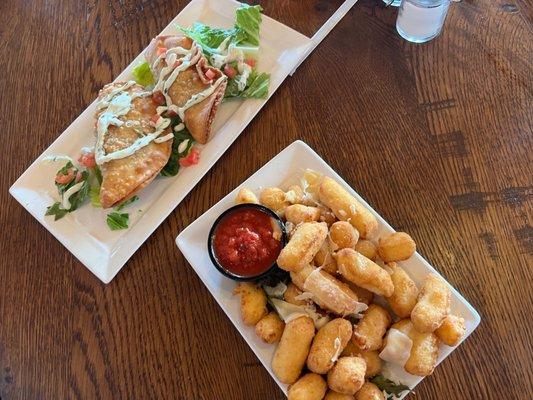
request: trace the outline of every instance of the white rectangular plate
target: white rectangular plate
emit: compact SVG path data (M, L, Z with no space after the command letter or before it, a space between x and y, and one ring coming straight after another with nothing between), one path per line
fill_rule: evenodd
M379 223L379 234L394 232L393 228L376 212L316 153L308 145L301 141L296 141L281 152L184 230L176 239L178 247L211 293L265 367L283 391L287 394L287 386L278 381L271 369L271 362L276 346L263 343L256 335L253 327L244 326L240 314L240 301L232 292L236 283L220 274L215 268L209 258L207 251L208 233L215 219L225 210L235 204L236 193L244 187L257 191L265 187L279 187L287 189L287 185L299 177L305 169L311 169L333 178L342 185L375 215ZM453 313L464 317L467 330L463 340L470 335L480 322L480 317L476 310L450 285L452 295L451 308ZM412 258L400 264L419 286L426 275L432 272L439 273L417 252ZM413 389L423 378L406 374L403 382ZM448 356L455 348L442 345L439 354L438 363Z
M106 215L109 211L99 210L87 205L56 222L50 217L45 217L46 208L52 204L58 196L53 180L60 165L42 165L42 158L51 155L68 155L74 158L79 154L81 147L93 144L95 101L91 104L23 174L10 188L10 193L47 229L93 273L105 283L110 281L139 247L183 199L235 140L268 100L230 100L220 106L213 127L213 138L203 147L199 164L193 167L183 169L175 178L158 178L140 194L140 200L128 208L130 215L130 229L122 231L110 231L106 224ZM261 50L257 70L270 73L271 79L269 95L273 94L291 71L295 68L311 43L309 38L264 15L260 35ZM193 0L160 34L178 33L176 25L188 27L197 21L214 26L227 28L233 26L236 10L240 3L232 0ZM131 79L131 70L144 60L142 52L115 80L122 81Z

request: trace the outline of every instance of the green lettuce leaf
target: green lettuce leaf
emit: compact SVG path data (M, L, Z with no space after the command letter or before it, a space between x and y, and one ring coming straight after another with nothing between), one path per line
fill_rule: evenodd
M240 91L239 91L236 77L235 77L231 79L228 79L226 90L224 96L226 98L234 98L239 96Z
M70 196L69 201L71 205L67 210L61 207L61 202L56 202L51 206L47 207L46 216L54 216L54 221L63 218L68 213L76 210L82 205L89 195L90 186L89 181L89 172L85 169L81 174L81 179L77 183L74 179L67 184L60 184L56 182L56 186L60 195L63 196L66 191L80 182L84 182L79 190ZM73 167L72 163L69 160L58 172L58 174L67 174L67 172L70 168L74 168L76 174L78 170Z
M262 18L261 15L262 8L258 5L254 6L250 6L246 4L241 4L241 7L236 10L236 19L235 28L243 31L246 34L241 42L250 45L259 46L259 31Z
M112 230L119 230L126 229L128 228L129 220L129 214L127 213L123 213L113 212L107 215L107 220L106 220L108 227Z
M97 208L101 208L100 195L100 187L98 186L93 186L95 187L91 187L89 192L89 196L92 206Z
M139 198L138 196L134 195L134 196L120 203L115 207L114 208L115 211L120 211L126 207L127 206L138 200Z
M45 214L47 216L54 216L54 221L56 221L64 217L69 211L62 208L61 209L61 204L60 202L56 202L51 206L47 207L47 210Z
M229 29L213 28L199 22L195 22L192 27L188 29L184 28L180 28L180 30L203 47L204 47L211 53L229 36L237 40L242 40L243 34L238 32L235 28ZM239 35L241 39L237 39Z
M71 161L68 161L62 168L57 171L56 175L67 175L69 170L70 169L74 169L74 176L77 172L77 171L76 167L75 169ZM69 183L65 184L61 184L56 182L55 183L56 186L60 195L61 195L67 190L75 184L76 184L74 179L72 179Z
M270 75L266 73L260 73L251 75L248 80L247 86L244 91L240 95L240 97L249 98L254 98L263 99L268 96L268 92L270 81Z
M93 172L94 177L99 185L101 185L103 180L102 174L100 169L98 166L94 166L96 167L91 168L92 174Z
M189 152L195 142L189 131L188 131L186 127L184 129L178 132L174 132L174 137L172 145L172 149L171 154L169 160L161 172L161 175L167 177L176 176L180 168L179 159L186 156ZM186 140L188 140L188 143L184 151L180 153L178 149L181 143ZM173 119L171 126L174 127L179 123L179 118L175 118L177 119Z
M228 80L228 82L225 94L225 98L233 98L235 97L265 99L268 95L268 91L270 83L270 75L266 73L261 73L257 74L254 70L248 79L246 88L241 92L239 91L237 81L238 76Z
M242 4L236 11L236 19L234 27L230 29L213 28L198 22L194 24L189 28L178 27L181 31L199 44L202 48L204 54L212 65L213 63L213 56L220 53L217 49L223 41L229 38L228 45L234 45L236 49L243 51L246 58L251 58L255 59L259 45L260 26L262 19L261 13L262 9L260 5L252 6L246 4ZM225 94L225 98L233 98L237 97L250 98L266 98L268 95L268 89L270 81L270 76L264 73L258 74L255 72L247 79L247 86L243 91L239 91L236 79L240 76L229 79ZM236 62L234 66L236 70Z
M79 191L70 196L69 201L71 205L70 209L67 211L71 212L79 208L88 197L90 188L89 181L89 175L88 171L83 171L82 176L80 182L83 181L83 184Z
M133 77L135 81L139 84L143 86L148 86L154 83L154 78L151 69L150 65L145 61L134 68L132 72Z

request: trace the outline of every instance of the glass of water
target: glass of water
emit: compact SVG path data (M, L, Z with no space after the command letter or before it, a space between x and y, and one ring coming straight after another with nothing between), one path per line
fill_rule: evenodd
M399 7L400 5L402 0L382 0L385 4L387 6Z
M451 0L402 0L397 18L396 27L398 32L404 39L416 43L424 43L438 36L442 29Z

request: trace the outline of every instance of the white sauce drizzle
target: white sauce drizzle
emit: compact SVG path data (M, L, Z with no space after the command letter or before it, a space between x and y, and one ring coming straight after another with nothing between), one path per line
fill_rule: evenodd
M173 139L174 135L172 132L168 134L154 139L154 143L162 143L169 140Z
M189 141L189 139L187 139L185 140L179 144L178 149L178 153L183 153L187 148Z
M97 164L100 165L106 162L127 157L133 154L140 149L146 146L153 140L157 138L170 124L170 119L161 119L156 127L156 131L148 134L143 133L142 136L129 146L123 149L106 154L103 147L106 133L111 125L119 127L123 125L127 127L140 127L140 122L129 120L125 122L119 119L119 117L126 115L131 109L133 99L146 95L147 92L136 93L131 95L125 91L136 83L134 81L130 81L125 84L113 90L98 102L97 107L100 110L105 109L98 118L97 125L97 140L95 148L95 159Z
M74 163L74 161L71 157L64 155L53 155L51 156L47 156L43 158L41 162L44 164L51 164L56 162L69 161L73 163Z
M184 119L184 115L186 110L196 104L199 103L211 95L221 83L227 79L225 75L222 75L215 83L207 88L203 91L199 93L192 96L182 107L178 107L178 114L183 121Z
M127 127L131 128L132 127L141 126L141 125L140 121L134 120L127 120L124 125Z
M184 120L186 110L210 96L227 77L223 75L203 91L192 96L183 106L179 107L173 104L172 100L168 94L170 88L177 78L179 74L197 63L201 58L203 54L200 46L194 41L190 49L188 50L178 46L167 50L164 54L160 55L152 65L152 69L157 69L158 64L164 59L166 65L162 68L157 82L153 91L161 91L166 99L166 105L167 109L176 112L179 116L181 120ZM177 55L181 55L181 58L177 58Z
M71 196L78 192L81 189L85 182L81 181L70 188L66 191L64 193L62 199L62 205L61 203L62 208L67 210L71 208L71 204L69 200Z
M241 74L238 79L237 81L237 85L240 92L246 88L247 81L249 76L252 71L252 69L248 64L241 62L238 66L239 71Z
M164 112L167 111L168 107L164 106L159 106L156 108L156 112L159 116L160 115Z

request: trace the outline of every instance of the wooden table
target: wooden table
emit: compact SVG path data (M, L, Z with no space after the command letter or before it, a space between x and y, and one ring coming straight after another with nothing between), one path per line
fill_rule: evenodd
M86 269L8 194L8 187L49 144L94 99L100 87L113 79L184 6L187 1L29 1L5 0L0 3L1 175L0 208L0 399L235 399L283 399L283 395L173 244L177 233L291 142L301 138L319 152L394 227L412 233L422 254L479 310L483 322L471 337L416 389L416 399L530 399L533 392L531 322L533 230L532 221L533 134L532 81L532 3L525 0L505 1L469 0L452 6L442 37L422 46L401 41L395 30L396 9L383 9L377 0L361 0L277 93L215 166L140 249L110 284L105 286ZM274 0L262 2L267 14L311 36L342 1Z

